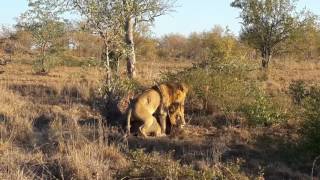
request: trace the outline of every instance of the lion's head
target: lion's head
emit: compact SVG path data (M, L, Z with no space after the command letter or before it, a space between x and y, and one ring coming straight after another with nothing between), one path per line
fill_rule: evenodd
M185 126L186 122L185 123L184 108L185 100L188 92L188 88L187 88L186 84L182 83L178 83L173 85L169 84L169 86L171 86L173 90L172 97L172 103L169 107L169 111L170 119L171 124L178 127L178 128L182 128Z
M169 117L171 125L175 126L179 128L183 128L186 124L185 118L184 115L184 104L177 103L173 103L169 108Z

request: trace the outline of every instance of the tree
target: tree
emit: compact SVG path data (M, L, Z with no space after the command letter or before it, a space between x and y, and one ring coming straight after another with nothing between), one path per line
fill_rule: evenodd
M121 15L121 2L118 0L117 1L113 0L56 0L52 1L44 0L29 0L29 4L38 4L44 9L49 10L54 14L61 18L66 13L71 11L75 11L85 20L86 24L85 28L90 29L92 34L97 35L101 38L102 44L101 60L102 60L107 73L106 81L108 88L111 85L112 71L110 64L110 60L109 56L111 47L117 47L122 45L122 41L119 39L123 37L122 24L120 20L119 15Z
M207 50L206 54L211 58L227 58L234 54L236 50L235 50L237 46L236 42L237 42L236 38L232 35L227 27L225 28L216 25L211 31L203 33L203 42L204 48L205 46Z
M290 37L297 27L299 25L295 10L295 4L296 0L234 0L231 4L232 7L239 8L241 11L240 16L242 19L242 26L241 39L246 41L254 48L260 51L262 58L262 67L267 68L273 54L276 49L278 44L284 41Z
M168 34L170 35L165 35L160 41L160 55L165 58L169 58L167 57L178 59L185 56L185 51L187 43L187 38L182 35L178 34Z
M123 35L123 31L121 31L121 23L118 17L121 11L121 5L118 1L108 0L100 1L102 0L71 0L73 1L68 1L71 5L73 9L80 13L83 17L84 16L90 28L101 37L103 44L101 58L104 62L105 67L107 72L107 85L109 88L111 84L112 72L109 55L111 51L110 52L111 45L115 49L120 46L122 46L120 39Z
M154 36L153 38L152 33L149 26L148 25L140 24L136 29L135 34L134 32L135 43L136 55L140 61L143 60L151 61L157 59L158 57L158 51L159 45L158 41Z
M312 13L307 11L302 17L304 18L303 26L299 27L292 37L290 38L285 42L284 43L284 47L287 52L294 54L294 55L304 59L309 60L313 58L318 57L319 53L318 51L320 48L320 27L318 23L319 18L315 15Z
M122 0L123 5L122 10L123 8L123 16L125 35L125 40L127 48L127 69L129 77L134 78L136 75L135 62L136 64L136 58L133 33L137 24L144 23L152 23L155 19L157 17L165 14L172 9L175 2L175 0Z
M59 21L56 15L50 11L41 7L41 4L33 2L34 1L30 0L29 3L29 7L30 9L21 15L18 23L17 27L31 32L33 39L33 48L39 50L39 54L38 59L36 62L38 66L36 70L39 73L48 73L48 67L47 62L50 57L58 52L60 47L60 39L65 33L65 26L64 22Z
M168 12L173 6L174 0L56 0L52 1L44 0L33 0L54 11L60 12L72 10L75 10L85 17L87 21L94 30L100 34L104 42L105 50L104 55L107 60L106 66L110 68L107 53L110 44L124 42L126 51L128 76L132 78L135 77L136 71L135 64L136 62L134 40L134 33L136 25L143 23L152 23L156 17L160 16ZM114 41L114 37L118 37L122 35L122 40L118 40Z

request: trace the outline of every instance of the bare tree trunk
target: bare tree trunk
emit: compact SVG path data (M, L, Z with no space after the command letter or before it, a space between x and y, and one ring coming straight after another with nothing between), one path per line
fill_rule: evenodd
M41 66L41 71L39 72L43 73L46 73L47 70L45 68L45 62L46 54L45 50L46 46L46 43L42 45L41 50L41 62L40 60Z
M268 69L268 64L269 62L268 57L263 57L262 60L262 68L266 69L267 67Z
M128 52L127 53L127 72L129 77L131 78L135 78L136 76L136 68L135 70L136 59L134 43L133 31L134 25L133 19L130 17L128 17L126 21L125 27L126 37L126 43Z
M265 69L267 69L269 65L269 63L272 57L272 53L270 49L268 48L264 48L262 51L262 56L261 54L262 58L262 67Z
M101 58L104 63L106 70L106 75L107 75L106 79L107 87L111 87L111 79L112 75L110 64L109 52L109 48L108 43L106 39L104 39L104 44L102 52Z

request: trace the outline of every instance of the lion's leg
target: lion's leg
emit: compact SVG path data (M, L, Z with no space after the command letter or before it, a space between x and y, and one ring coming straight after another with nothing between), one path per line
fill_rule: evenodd
M160 120L161 132L164 136L166 133L166 121L167 113L163 112L160 114Z
M153 122L152 118L153 117L144 119L144 123L143 125L139 127L140 133L145 137L149 136L148 135L149 130L152 125Z
M147 137L149 134L154 133L157 137L162 135L161 133L161 129L155 117L151 116L149 118L145 119L145 121L144 125L143 125L139 128L141 133L144 137Z
M144 118L144 124L139 128L141 133L144 137L146 137L151 133L153 133L154 119L155 118L151 115L149 116Z
M156 118L154 116L153 118L153 123L151 129L150 128L151 133L154 133L156 137L160 137L166 135L164 134L163 134L160 126Z

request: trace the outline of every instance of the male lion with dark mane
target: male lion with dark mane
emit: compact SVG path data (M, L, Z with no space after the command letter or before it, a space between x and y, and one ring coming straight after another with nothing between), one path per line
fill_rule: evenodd
M152 134L154 134L156 137L165 136L166 128L166 119L168 115L170 120L171 125L180 127L181 128L185 125L184 114L184 106L185 100L188 90L187 86L183 83L165 83L153 87L145 91L136 98L130 105L127 112L127 128L128 134L130 134L131 124L131 118L134 117L134 119L139 121L143 123L139 128L139 132L142 136L146 137ZM160 126L155 116L159 114L159 118ZM172 110L169 113L169 108Z

